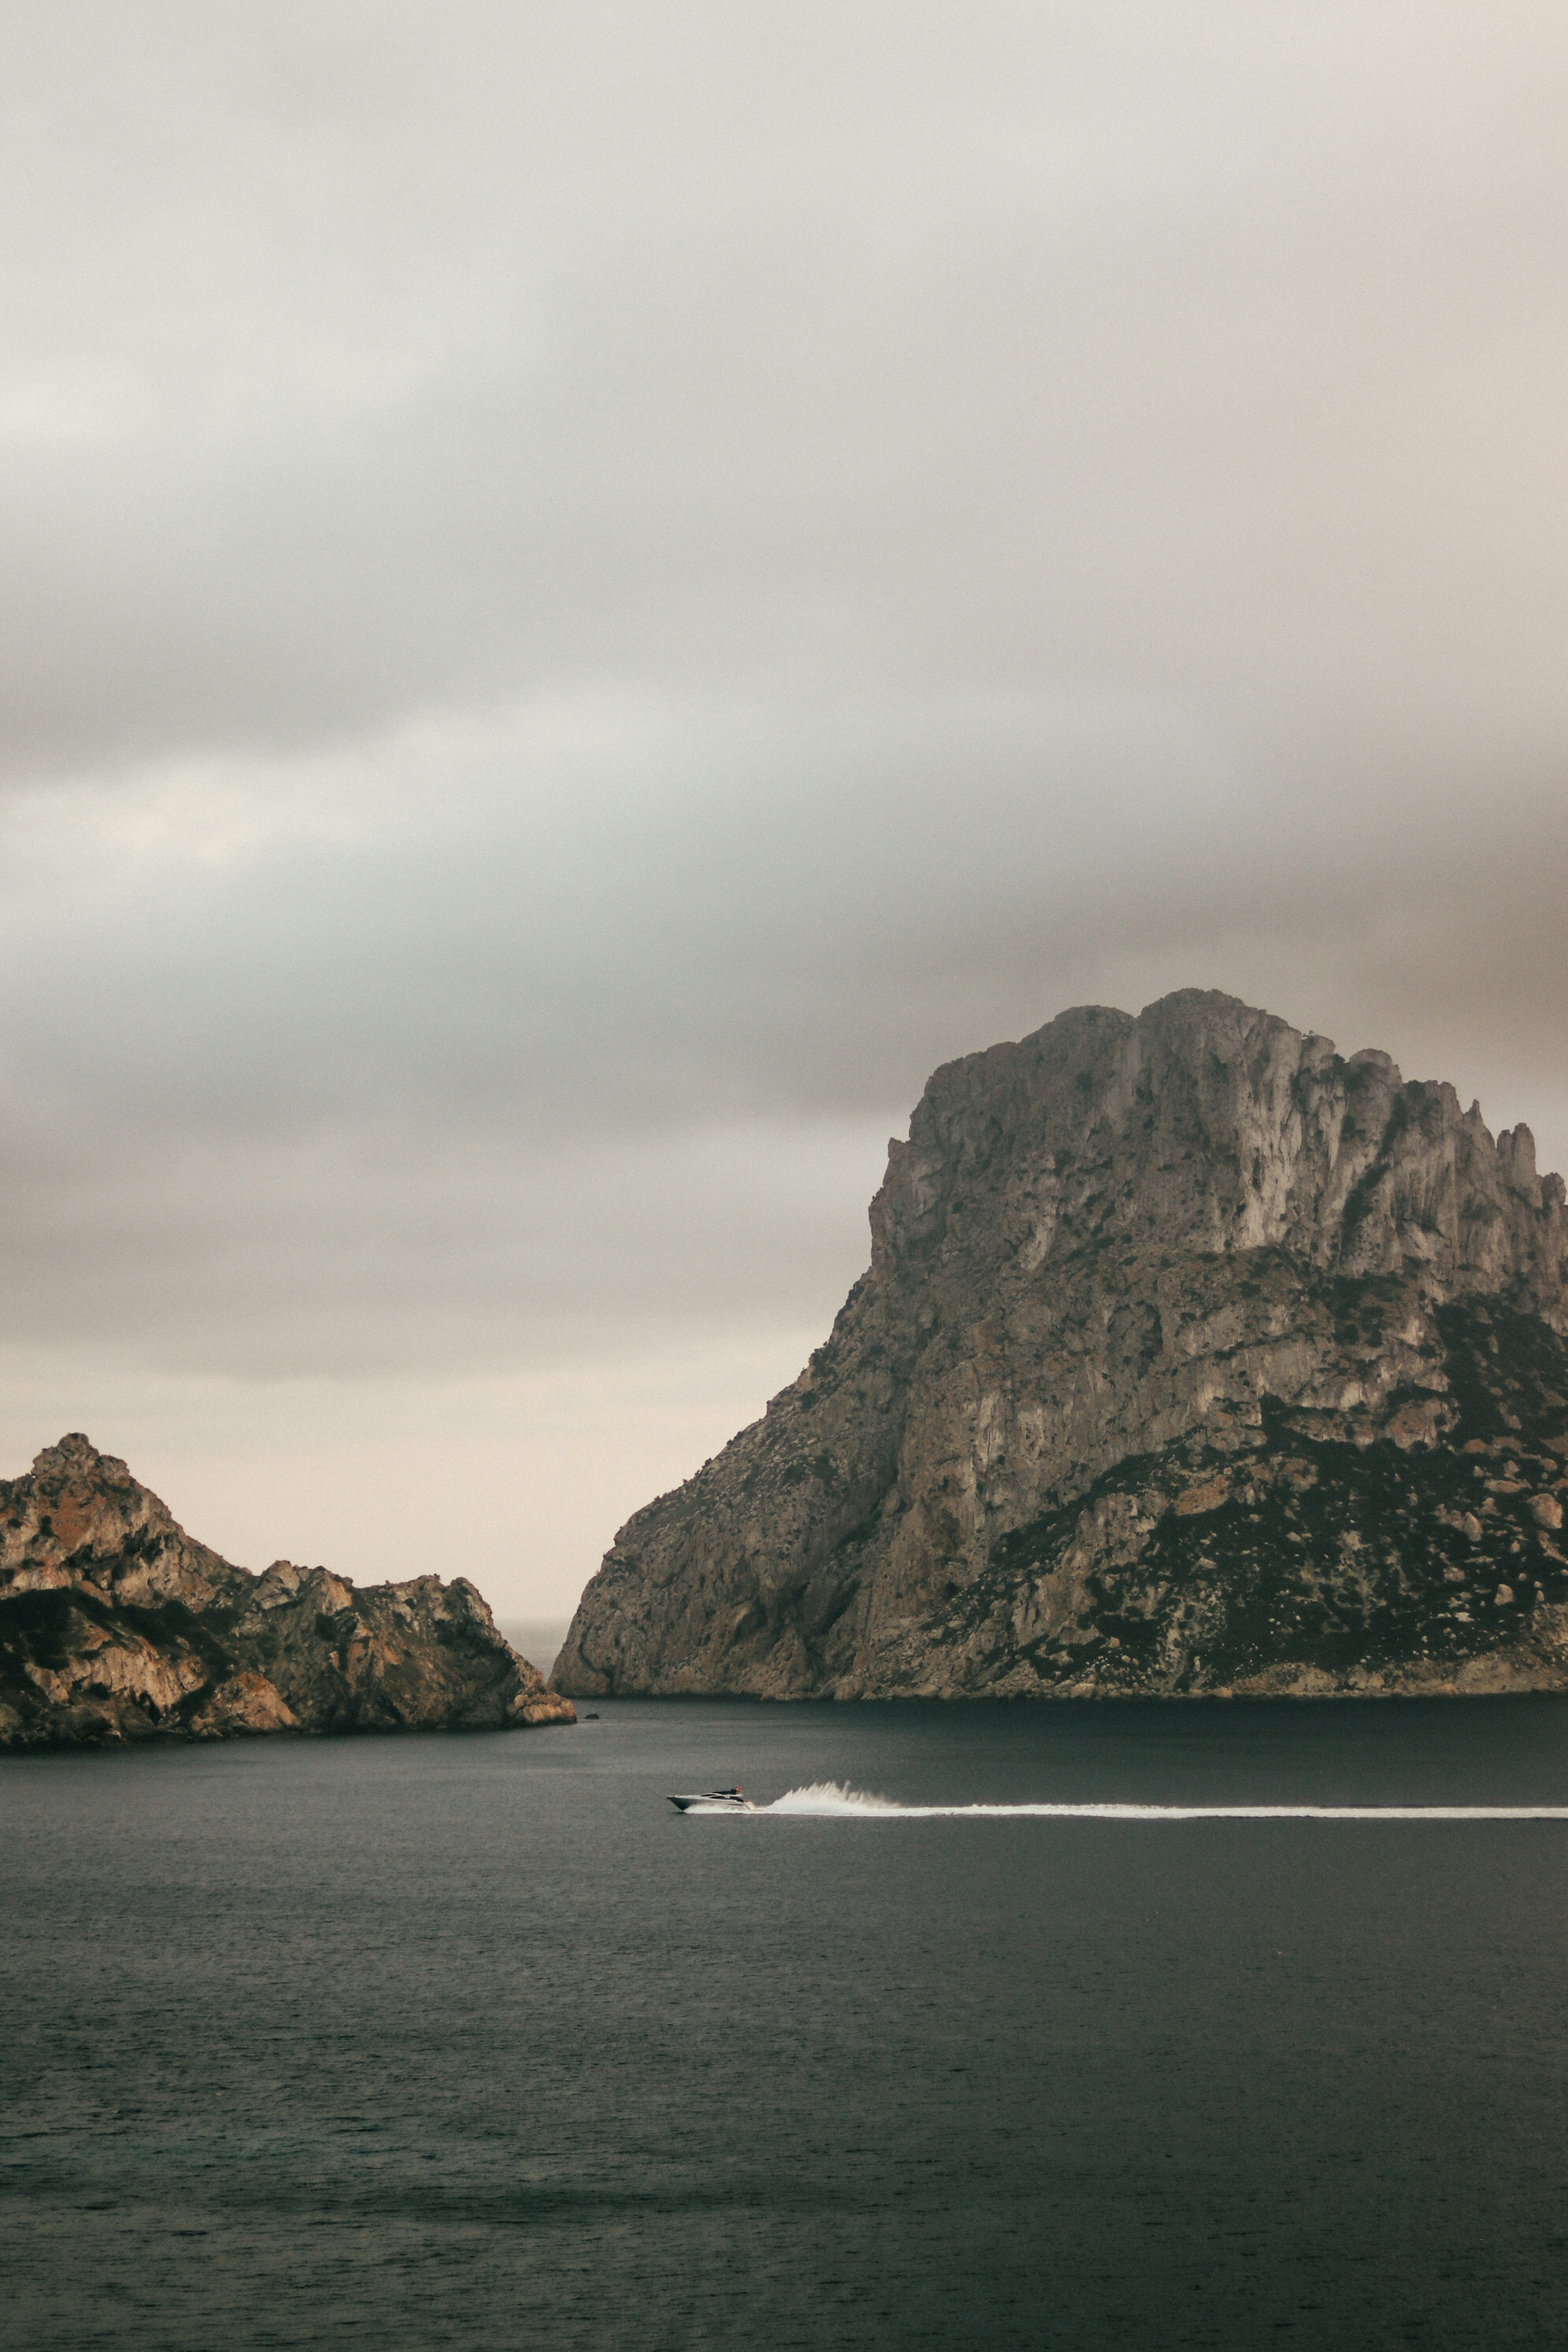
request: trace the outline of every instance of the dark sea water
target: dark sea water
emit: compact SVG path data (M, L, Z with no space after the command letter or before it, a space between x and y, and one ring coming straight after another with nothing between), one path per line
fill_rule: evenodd
M915 1819L864 1812L680 1819L664 1792L737 1779L759 1800L829 1780L910 1802L1568 1804L1568 1704L1527 1700L1396 1704L845 1707L611 1702L575 1731L246 1745L0 1761L0 1909L5 2094L0 2158L0 2333L7 2348L446 2346L1559 2347L1568 2333L1568 1821Z

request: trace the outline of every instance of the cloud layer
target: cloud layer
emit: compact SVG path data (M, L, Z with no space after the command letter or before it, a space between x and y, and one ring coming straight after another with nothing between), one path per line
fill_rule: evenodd
M1 1468L82 1421L240 1558L326 1547L353 1574L460 1562L509 1608L568 1603L626 1508L690 1468L787 1376L865 1257L864 1202L931 1066L1089 998L1136 1006L1171 985L1215 984L1479 1095L1494 1126L1529 1117L1548 1165L1563 1161L1564 597L1568 37L1559 10L910 6L361 7L16 9L4 41L0 599L0 1045Z

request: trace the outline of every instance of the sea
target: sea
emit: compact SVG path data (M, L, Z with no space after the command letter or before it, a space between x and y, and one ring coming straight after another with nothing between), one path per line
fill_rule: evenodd
M1425 1702L780 1705L605 1701L569 1730L236 1743L0 1759L0 2339L8 2349L493 2347L1561 2347L1568 2334L1568 1703L1523 1697ZM738 1782L753 1812L677 1814L668 1795Z

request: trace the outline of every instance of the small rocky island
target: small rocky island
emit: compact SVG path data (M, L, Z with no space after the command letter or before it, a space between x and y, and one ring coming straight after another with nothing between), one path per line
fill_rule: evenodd
M84 1436L72 1433L38 1455L29 1475L0 1485L0 1748L18 1748L136 1739L391 1729L475 1729L574 1722L575 1711L501 1637L480 1594L467 1579L429 1577L356 1589L349 1580L279 1559L259 1576L233 1566L185 1535L162 1502Z
M841 1697L1496 1692L1568 1688L1568 1561L1561 1539L1568 1465L1568 1232L1562 1177L1538 1174L1529 1129L1492 1133L1445 1083L1408 1082L1383 1052L1352 1055L1225 995L1184 991L1133 1016L1097 1007L1069 1011L1030 1037L948 1065L932 1076L871 1208L872 1261L805 1370L700 1474L630 1520L583 1597L554 1676L573 1695L684 1692Z

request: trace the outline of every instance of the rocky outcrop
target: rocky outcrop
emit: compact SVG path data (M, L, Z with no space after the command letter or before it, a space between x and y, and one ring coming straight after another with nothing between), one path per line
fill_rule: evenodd
M1493 1137L1447 1085L1406 1081L1384 1053L1340 1057L1330 1042L1224 996L1184 991L1131 1016L1094 1007L1068 1013L1029 1038L946 1066L931 1078L871 1208L872 1263L801 1377L691 1481L629 1521L583 1597L554 1677L570 1693L737 1692L778 1697L1567 1688L1568 1230L1562 1178L1538 1175L1527 1128Z
M434 1577L356 1589L349 1580L280 1560L257 1577L188 1538L163 1506L118 1462L74 1433L38 1455L29 1475L0 1486L0 1748L155 1738L403 1728L481 1728L574 1721L574 1708L502 1640L479 1593L468 1580Z

